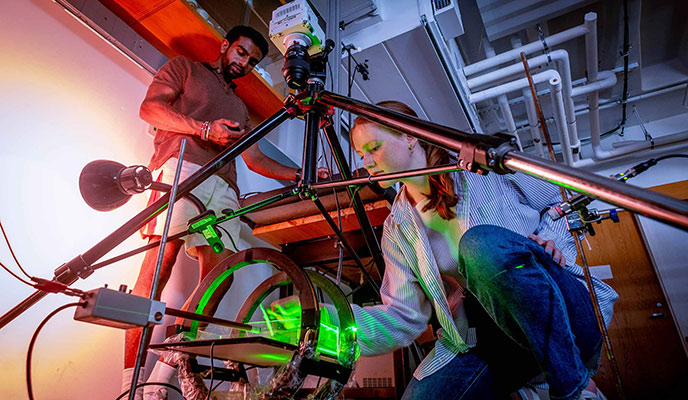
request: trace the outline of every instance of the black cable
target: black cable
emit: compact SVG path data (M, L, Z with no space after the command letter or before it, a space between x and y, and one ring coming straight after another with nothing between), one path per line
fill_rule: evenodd
M31 369L31 363L32 355L35 343L39 333L48 321L55 315L61 311L70 307L81 306L85 305L85 302L73 302L75 303L70 303L60 306L45 317L38 326L33 335L30 341L27 352L26 365L26 377L27 389L29 400L34 400L33 392L32 388Z
M173 389L179 393L182 397L182 398L186 400L186 399L183 395L181 389L176 386L169 383L163 382L148 382L144 383L136 384L135 389L146 386L150 386L154 385L157 386L162 386ZM119 395L115 400L119 400L121 399L128 394L130 390L126 390L126 391Z
M628 84L629 62L629 53L630 45L629 40L628 7L628 0L624 0L624 41L622 54L624 57L624 83L622 97L619 101L622 106L622 119L615 127L605 132L600 135L601 138L614 133L620 129L621 129L620 136L624 135L626 120L627 122L627 115L626 108L628 97Z
M624 84L622 98L622 112L621 131L620 136L623 136L625 128L626 118L626 107L628 96L628 75L629 53L629 35L630 37L629 31L628 0L624 0L624 46L623 50L624 60Z
M211 343L210 352L210 382L209 386L208 393L206 400L210 400L211 396L211 389L213 385L214 375L214 347L216 342L212 342L214 343Z
M34 284L25 280L18 275L16 274L7 267L2 263L0 261L0 266L13 276L15 278L25 284L33 287L35 285Z
M239 252L238 248L232 237L229 233L225 228L218 224L217 226L225 232L229 238L233 246L234 246L235 252Z
M1 219L0 221L0 230L1 230L8 247L9 250L15 262L23 274L30 279L32 278L24 269L18 260L15 254L2 224Z
M667 155L656 158L655 161L659 162L665 159L674 158L688 158L688 155L684 154L669 154L671 155Z

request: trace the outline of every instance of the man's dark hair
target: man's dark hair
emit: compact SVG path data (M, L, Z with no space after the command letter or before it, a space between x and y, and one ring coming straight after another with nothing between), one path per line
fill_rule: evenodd
M225 38L229 43L230 45L235 41L241 36L249 38L251 40L258 46L262 53L263 58L267 55L268 51L268 43L261 33L251 27L247 26L240 25L234 27L226 34Z

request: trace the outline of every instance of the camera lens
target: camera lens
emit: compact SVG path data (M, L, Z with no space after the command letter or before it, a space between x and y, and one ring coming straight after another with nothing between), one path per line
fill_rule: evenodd
M310 58L308 52L308 48L298 43L293 43L287 50L285 57L285 61L282 70L285 79L289 87L293 89L302 89L305 85L308 79L310 72Z

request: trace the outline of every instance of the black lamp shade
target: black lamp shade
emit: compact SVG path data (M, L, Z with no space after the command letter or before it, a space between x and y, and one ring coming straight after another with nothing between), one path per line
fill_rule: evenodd
M82 196L86 203L92 208L99 211L109 211L117 208L123 205L130 199L131 195L123 192L118 181L120 173L126 168L124 165L114 161L104 160L97 160L91 162L84 167L79 178L79 188Z

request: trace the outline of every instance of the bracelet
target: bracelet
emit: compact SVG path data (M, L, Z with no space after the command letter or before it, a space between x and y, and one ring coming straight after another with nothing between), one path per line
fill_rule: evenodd
M200 134L201 140L206 141L209 139L210 122L208 121L204 121L206 122L203 122L200 132Z

